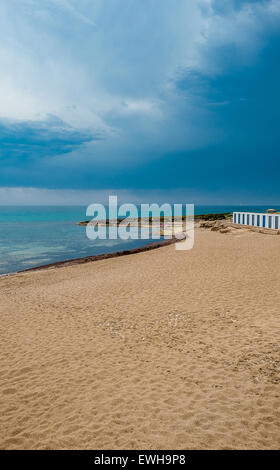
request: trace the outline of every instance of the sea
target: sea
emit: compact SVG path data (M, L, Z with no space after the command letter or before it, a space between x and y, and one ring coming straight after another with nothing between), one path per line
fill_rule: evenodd
M80 221L88 220L85 206L0 206L0 275L17 272L23 270L60 261L94 255L132 249L143 246L154 240L130 239L126 240L118 239L114 240L106 239L88 240L86 233L86 227L77 225ZM219 213L239 211L266 212L268 206L208 206L196 205L195 214Z

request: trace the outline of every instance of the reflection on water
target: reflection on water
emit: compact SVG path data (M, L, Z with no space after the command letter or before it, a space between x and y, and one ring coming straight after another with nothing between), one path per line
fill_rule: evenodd
M16 222L0 222L0 274L10 273L36 266L69 259L131 249L147 244L150 240L89 240L86 235L86 227L79 226L75 225L75 221L71 222L67 221L33 222L18 221Z

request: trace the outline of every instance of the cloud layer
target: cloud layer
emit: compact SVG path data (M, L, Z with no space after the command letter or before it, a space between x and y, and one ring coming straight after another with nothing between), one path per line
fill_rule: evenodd
M226 177L220 166L226 164L235 172L233 147L238 140L237 160L241 151L246 166L252 161L242 149L254 147L255 124L256 99L264 93L268 83L259 76L273 64L271 72L278 78L279 72L276 62L274 47L278 46L280 23L280 4L278 0L252 1L224 0L122 0L39 0L10 0L0 5L0 186L32 186L62 188L139 187L138 175L142 175L142 187L153 186L146 172L151 172L154 180L161 178L162 188L170 186L170 175L175 162L185 173L184 182L179 174L178 187L199 188L199 182L207 188L207 182L186 175L198 172ZM257 79L259 85L252 94L252 81ZM271 165L279 149L273 146ZM267 112L264 102L259 112ZM256 155L256 167L260 164L260 157ZM218 181L213 181L213 189L218 187ZM238 121L244 126L240 132ZM271 139L274 140L275 123ZM247 124L242 120L245 114Z

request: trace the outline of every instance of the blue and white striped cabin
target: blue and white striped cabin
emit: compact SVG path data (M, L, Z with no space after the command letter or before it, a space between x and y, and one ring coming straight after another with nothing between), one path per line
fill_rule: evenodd
M271 213L273 214L267 213L263 213L233 212L233 223L236 224L248 226L253 226L265 228L270 229L276 229L276 230L280 229L280 213Z

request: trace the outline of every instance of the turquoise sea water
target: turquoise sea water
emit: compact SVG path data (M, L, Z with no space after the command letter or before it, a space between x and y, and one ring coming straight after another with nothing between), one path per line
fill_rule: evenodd
M86 207L80 206L0 206L0 274L10 273L37 266L64 260L130 249L145 245L153 240L89 240L86 235L86 227L74 225L79 221L86 220ZM265 212L268 207L258 206L195 206L195 214L230 212L237 210Z

